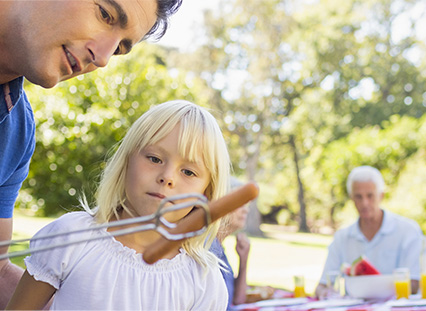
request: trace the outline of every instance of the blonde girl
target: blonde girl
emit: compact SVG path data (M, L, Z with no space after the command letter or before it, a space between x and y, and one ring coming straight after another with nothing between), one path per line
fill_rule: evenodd
M83 236L92 235L97 240L33 254L25 259L27 268L9 305L8 309L41 309L54 294L51 309L86 310L94 309L115 310L225 310L227 305L227 290L220 272L217 258L208 250L217 232L217 224L212 224L204 234L187 240L181 248L172 249L156 263L149 265L143 261L142 255L147 247L160 236L156 231L144 231L116 237L112 236L113 231L124 228L117 227L77 234L77 237L61 236L54 241L36 240L31 242L31 248L45 244L63 242ZM93 213L81 212L68 213L45 227L37 235L89 227L102 223L149 215L155 212L162 198L190 192L203 194L211 201L228 193L230 162L225 142L216 120L206 109L186 101L178 100L159 104L141 116L131 127L105 168L96 196L96 208ZM177 222L192 211L190 207L169 213L164 217L170 222Z

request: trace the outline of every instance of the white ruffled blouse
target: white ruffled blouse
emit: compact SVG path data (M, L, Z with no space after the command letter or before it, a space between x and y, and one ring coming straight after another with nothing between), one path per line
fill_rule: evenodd
M124 246L116 240L104 229L103 229L48 239L31 241L31 247L39 247L45 245L56 244L86 237L96 238L102 235L110 235L106 238L36 253L24 259L28 272L37 280L48 283L57 288L51 310L208 310L226 310L228 296L226 287L219 268L209 269L205 274L203 268L183 250L171 260L163 259L151 265L143 261L142 256L134 250ZM35 236L56 232L66 232L70 230L86 228L95 225L94 218L85 212L71 212L54 221L39 231Z

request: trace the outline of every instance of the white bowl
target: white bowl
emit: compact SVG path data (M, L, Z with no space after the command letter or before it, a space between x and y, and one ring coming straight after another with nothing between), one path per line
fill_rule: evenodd
M393 279L393 275L364 275L360 276L345 276L345 286L347 294L351 297L356 298L362 298L366 299L375 298L389 298L395 295L395 291Z

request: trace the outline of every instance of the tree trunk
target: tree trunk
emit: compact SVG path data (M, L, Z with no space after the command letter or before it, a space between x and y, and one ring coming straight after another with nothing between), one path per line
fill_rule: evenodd
M294 137L292 134L290 137L290 144L292 148L295 167L298 185L298 200L300 208L299 215L300 218L299 223L299 231L302 232L308 232L310 231L307 225L306 212L306 207L304 197L304 189L303 184L301 180L300 173L299 162L297 150L295 142Z
M262 218L257 206L257 200L253 200L249 205L249 211L246 224L246 231L249 235L253 236L264 237L264 233L260 229L261 220ZM247 176L249 181L255 181L255 177L258 165L259 156L260 150L260 145L261 135L259 132L255 139L255 143L257 147L254 153L249 155L247 159Z

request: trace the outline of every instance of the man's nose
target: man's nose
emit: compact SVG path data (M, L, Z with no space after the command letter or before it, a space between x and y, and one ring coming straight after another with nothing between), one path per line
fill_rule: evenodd
M360 199L362 205L364 206L368 206L369 202L369 199L366 197L362 197L361 200Z
M91 56L91 61L95 66L100 67L105 67L108 63L112 55L114 54L118 47L120 42L120 38L118 36L110 35L108 36L103 36L91 41L87 42L87 48Z

